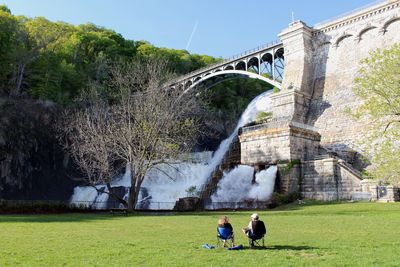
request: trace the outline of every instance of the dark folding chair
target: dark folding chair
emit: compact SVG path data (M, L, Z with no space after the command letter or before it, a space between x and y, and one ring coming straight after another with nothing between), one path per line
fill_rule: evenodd
M229 247L233 247L234 246L233 233L230 229L219 227L217 227L217 247L225 247L227 243Z
M259 236L250 234L248 237L249 246L252 247L265 247L264 235Z

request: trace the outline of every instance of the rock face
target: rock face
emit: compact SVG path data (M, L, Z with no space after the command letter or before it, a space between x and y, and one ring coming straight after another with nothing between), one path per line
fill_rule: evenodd
M67 200L72 194L73 188L77 183L68 178L67 171L72 169L65 154L56 138L56 133L53 126L59 113L54 106L47 103L38 103L31 100L18 99L20 100L0 99L0 198L6 199L55 200Z
M185 198L179 198L175 205L174 210L181 211L194 211L200 208L202 208L203 204L201 199L196 197L187 197Z

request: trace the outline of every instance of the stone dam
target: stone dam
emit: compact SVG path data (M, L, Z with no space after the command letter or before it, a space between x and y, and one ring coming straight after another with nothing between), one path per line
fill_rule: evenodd
M311 27L300 21L293 22L279 34L284 50L285 66L282 89L271 96L273 114L270 121L259 125L245 127L241 129L235 151L230 157L233 162L256 166L263 168L271 164L278 164L280 171L277 182L278 192L289 194L299 190L304 198L323 200L333 200L367 198L375 200L379 197L376 184L369 184L367 180L362 181L360 171L366 165L362 160L362 147L358 142L365 134L366 122L356 122L345 113L345 109L356 107L361 101L354 95L352 88L362 59L366 58L372 50L389 48L400 41L400 1L381 1L326 22ZM393 187L388 187L386 196L390 201L397 197Z

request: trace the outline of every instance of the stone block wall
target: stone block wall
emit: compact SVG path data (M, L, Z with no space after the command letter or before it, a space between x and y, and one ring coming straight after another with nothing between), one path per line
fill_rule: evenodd
M289 194L297 192L298 192L302 189L299 187L299 183L301 179L301 165L297 164L289 168L289 163L284 163L286 164L278 164L278 177L277 181L278 185L279 193Z
M289 90L284 90L278 93L273 94L270 96L271 100L271 109L274 119L279 120L285 119L303 123L304 122L308 111L311 98L307 93L301 92L293 88Z
M276 123L275 122L249 127L244 127L239 137L241 148L241 163L250 165L257 164L268 164L275 163L282 160L303 160L309 155L317 153L318 149L318 145L320 138L319 134L311 130L299 127L302 125L294 126L292 122L285 121Z
M307 74L310 79L312 100L306 122L318 128L321 135L321 145L337 152L343 158L362 153L362 146L359 141L366 134L368 121L355 121L346 113L346 109L353 109L361 104L361 100L355 96L352 89L362 60L369 56L370 52L378 48L385 49L400 41L400 1L385 1L366 9L356 12L335 20L313 27L312 39L313 49L311 63L314 67L311 75Z
M337 152L342 158L359 157L363 150L362 146L358 141L366 134L368 121L354 121L345 111L349 109L353 109L361 104L361 100L355 96L353 92L354 80L361 65L360 61L369 56L369 52L378 48L385 49L400 41L400 1L396 0L383 1L324 23L310 27L301 21L293 22L279 34L284 47L285 55L285 73L282 88L282 94L276 97L277 105L276 113L291 116L293 120L299 121L316 127L321 135L321 144L326 147ZM292 107L287 107L290 103L289 98L290 90L295 90L303 94L303 101L294 101L294 94L291 99ZM357 167L365 167L358 162ZM295 99L301 99L297 95Z
M353 199L353 194L362 191L361 185L361 181L355 173L344 165L339 160L332 158L325 159L307 161L303 162L303 176L302 187L303 197L306 198L331 201L336 200L348 200Z
M241 163L250 165L259 164L273 164L282 160L301 159L302 165L298 172L302 175L302 188L304 197L325 200L352 199L355 193L362 192L360 177L353 168L362 169L366 163L361 160L363 148L359 142L366 133L368 121L354 121L345 111L359 106L362 102L353 92L354 80L361 66L360 61L369 56L369 52L378 48L385 49L400 41L400 0L383 1L322 24L317 25L312 28L300 21L293 23L279 35L285 51L285 73L281 92L271 95L273 120L284 122L279 124L273 122L248 129L244 128L240 136ZM295 187L298 178L296 174L280 177L282 190L289 192ZM337 153L333 158L319 159L319 144L327 150Z
M322 200L338 200L338 191L337 182L335 178L335 161L329 159L327 160L322 160L308 161L304 162L302 166L303 170L303 179L301 187L302 187L303 197L306 198Z

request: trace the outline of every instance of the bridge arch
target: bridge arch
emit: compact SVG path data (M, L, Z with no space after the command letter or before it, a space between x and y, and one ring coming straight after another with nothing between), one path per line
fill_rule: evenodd
M265 75L268 75L270 77L274 76L273 75L273 63L274 59L273 58L273 54L269 52L265 53L260 55L260 71L259 73L265 77Z
M193 83L192 81L187 81L184 86L186 87L190 87Z
M284 69L284 50L282 42L275 42L270 44L253 49L241 54L203 68L187 74L170 82L169 86L182 87L187 88L186 85L194 86L201 82L214 77L217 82L220 82L226 79L231 79L236 76L232 74L254 78L257 78L279 88L283 79ZM192 84L187 83L190 80Z
M242 60L243 61L239 61L235 64L235 68L233 69L237 70L241 70L245 71L246 69L246 62Z
M281 80L283 80L284 69L285 65L284 58L284 51L283 47L278 49L277 49L274 54L273 70L272 77L277 78Z
M268 52L261 55L261 62L268 62L268 63L272 64L273 57L272 53Z
M247 71L259 72L259 58L255 56L252 57L247 60Z
M234 70L234 66L232 65L228 65L224 67L223 70Z
M284 49L282 48L280 48L276 50L274 56L275 58L279 58L284 59Z
M203 82L214 77L231 74L241 76L246 76L250 78L258 79L270 84L280 89L281 89L281 85L279 82L263 76L256 73L244 71L242 70L225 70L223 71L215 72L206 76L201 77L200 79L196 79L194 83L189 86L186 90L191 90L189 89L193 88Z

